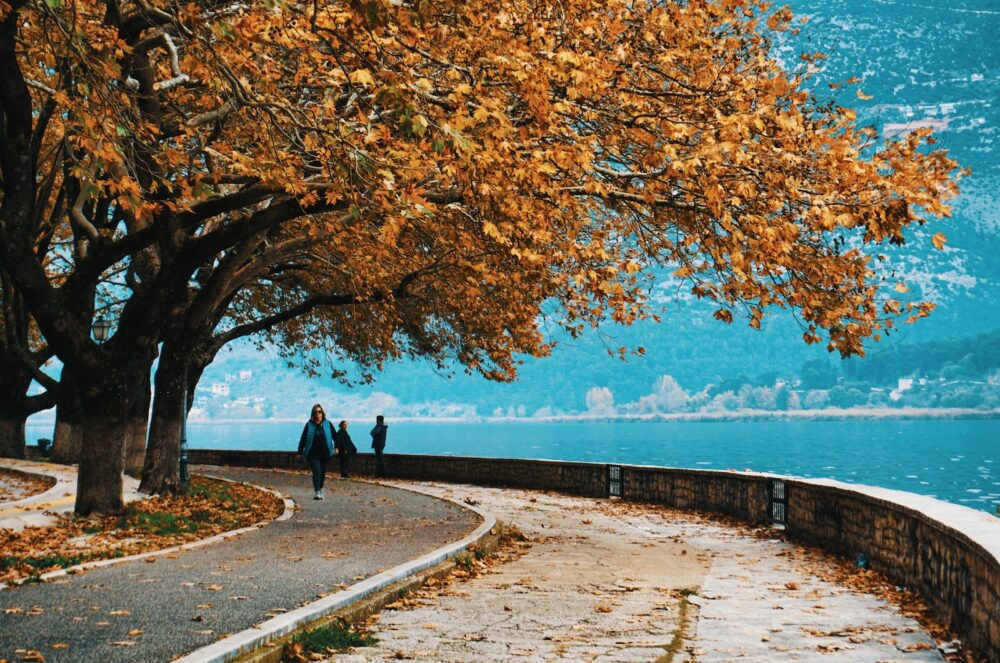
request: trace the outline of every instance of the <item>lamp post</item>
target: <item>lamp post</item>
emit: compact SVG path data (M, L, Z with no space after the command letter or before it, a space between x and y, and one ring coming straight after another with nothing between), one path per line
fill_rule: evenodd
M186 432L187 427L188 405L188 389L187 368L186 364L183 371L182 390L183 388L182 408L183 406L182 415L180 442L179 469L180 479L182 486L186 487L189 481L188 466L188 446Z
M111 328L111 323L105 316L101 315L93 322L93 333L95 340L102 343L108 339Z

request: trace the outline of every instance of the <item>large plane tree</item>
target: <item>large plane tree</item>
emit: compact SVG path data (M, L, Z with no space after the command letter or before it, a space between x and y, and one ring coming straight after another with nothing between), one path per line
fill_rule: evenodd
M815 95L813 54L791 69L777 61L772 47L789 30L789 14L752 0L695 0L687 2L451 2L151 2L128 0L0 0L0 269L23 310L70 375L79 408L82 444L78 513L120 511L124 433L160 344L173 339L232 270L256 270L202 318L222 325L251 324L316 297L346 296L381 318L339 314L309 320L320 340L293 330L278 340L334 343L347 357L373 360L408 353L459 362L492 378L511 379L520 354L542 355L549 346L539 327L543 310L572 332L609 320L625 324L655 313L646 297L652 266L667 266L701 297L717 301L720 321L744 315L754 327L773 308L793 308L803 322L805 339L853 355L901 317L920 318L932 305L885 294L872 257L882 242L902 243L911 224L947 214L946 200L956 192L956 165L920 131L885 142L849 110ZM113 336L102 344L90 337L95 301L119 301ZM397 288L409 273L421 273L421 286L402 293ZM424 268L435 261L448 264L439 281Z

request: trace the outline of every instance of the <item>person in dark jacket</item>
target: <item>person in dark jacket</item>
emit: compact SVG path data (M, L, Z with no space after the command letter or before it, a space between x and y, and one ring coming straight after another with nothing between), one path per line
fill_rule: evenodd
M343 478L348 478L348 473L350 458L358 451L347 431L348 423L346 420L341 420L334 439L334 448L337 453L339 461L341 476Z
M371 431L372 442L371 446L374 451L376 462L376 475L380 477L385 477L385 471L383 453L386 442L387 429L388 427L384 422L384 416L379 414L376 418L376 424Z
M299 443L298 451L311 467L313 476L314 499L320 500L324 499L323 490L328 459L333 455L335 435L332 425L325 417L325 413L321 405L315 404L312 409L310 420L305 425Z

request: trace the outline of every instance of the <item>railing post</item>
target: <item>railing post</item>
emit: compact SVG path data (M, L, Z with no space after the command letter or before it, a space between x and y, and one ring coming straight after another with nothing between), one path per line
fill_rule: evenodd
M768 479L769 514L771 524L776 526L783 527L787 524L787 510L788 498L787 485L785 481L781 479Z
M607 488L606 493L607 497L622 497L622 467L619 465L607 465Z

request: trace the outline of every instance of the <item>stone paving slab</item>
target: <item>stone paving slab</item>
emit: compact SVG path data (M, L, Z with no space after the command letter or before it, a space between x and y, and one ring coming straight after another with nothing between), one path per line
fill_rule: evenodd
M342 663L384 662L399 659L458 662L517 661L654 661L665 655L680 625L681 603L686 599L691 622L683 633L675 661L942 661L932 639L919 624L885 602L820 579L795 560L795 546L778 539L764 539L698 516L615 501L568 497L536 492L419 483L420 487L453 499L472 500L504 522L516 525L535 542L524 555L478 578L417 595L414 608L382 611L373 628L379 643L328 659Z
M459 506L430 497L390 487L351 481L328 480L325 501L313 501L310 479L305 473L225 468L200 468L207 473L266 486L294 499L302 509L292 518L230 540L173 555L101 568L38 585L26 585L0 591L0 659L17 660L16 649L38 649L48 661L98 662L166 661L244 629L462 537L478 525L478 517Z

